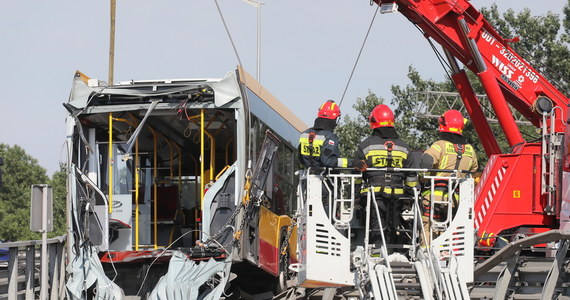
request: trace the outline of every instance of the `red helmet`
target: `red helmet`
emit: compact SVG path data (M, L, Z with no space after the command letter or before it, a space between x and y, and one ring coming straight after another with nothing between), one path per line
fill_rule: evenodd
M380 104L373 109L369 118L370 126L373 129L381 127L394 127L394 115L391 109L386 105Z
M462 135L466 119L464 119L460 111L454 110L449 110L439 117L439 132L448 132L457 134Z
M318 112L318 116L319 118L332 119L332 120L336 119L341 116L340 107L332 100L327 100L326 102L321 105Z

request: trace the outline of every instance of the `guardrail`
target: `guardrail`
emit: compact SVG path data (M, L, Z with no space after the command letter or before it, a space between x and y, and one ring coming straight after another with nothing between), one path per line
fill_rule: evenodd
M47 295L47 299L63 299L65 296L65 246L66 235L57 237L47 240L48 266L48 278L40 278L41 244L42 246L42 240L12 242L0 244L0 248L7 248L9 253L7 264L0 265L0 299L16 300L17 299L39 299L40 290L42 280L48 280L47 289L44 294Z

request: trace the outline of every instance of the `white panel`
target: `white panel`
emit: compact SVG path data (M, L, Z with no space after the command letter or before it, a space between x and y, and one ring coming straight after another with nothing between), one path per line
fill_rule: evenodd
M303 212L302 222L299 227L299 238L300 256L299 256L301 267L299 274L299 282L314 281L322 282L328 285L354 285L354 275L350 270L350 240L342 234L332 225L331 221L327 216L322 203L322 183L320 177L315 175L308 175L307 182L307 199L305 208Z
M473 282L473 277L474 267L473 263L474 249L474 221L473 217L474 189L474 180L471 178L466 178L460 184L460 203L455 217L451 223L448 229L432 242L432 246L435 253L440 257L445 257L451 255L455 256L459 265L461 266L459 276L466 282Z

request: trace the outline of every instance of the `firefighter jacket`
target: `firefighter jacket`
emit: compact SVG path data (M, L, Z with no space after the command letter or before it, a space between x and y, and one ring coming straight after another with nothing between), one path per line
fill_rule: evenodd
M470 144L459 144L453 143L447 140L442 139L435 142L424 152L424 156L427 155L431 157L433 161L431 166L421 166L424 167L451 170L455 169L462 170L466 170L474 173L478 168L478 164L475 152L473 146ZM435 175L438 176L448 176L451 174L442 172ZM460 174L460 178L465 177L465 174ZM422 157L422 164L426 160Z
M299 158L301 163L305 168L314 167L342 167L344 168L353 166L346 158L340 158L340 155L338 136L329 130L311 127L302 133L299 140Z
M368 167L373 168L384 168L388 167L399 168L410 168L412 163L407 144L398 138L394 130L394 137L383 136L379 132L375 131L373 135L361 142L356 151L356 160L366 160ZM373 171L368 171L363 174L363 178L369 185L374 186L374 192L386 198L392 197L397 198L404 194L404 185L413 186L417 185L417 175L413 172L395 172ZM363 188L361 192L367 192L369 188Z

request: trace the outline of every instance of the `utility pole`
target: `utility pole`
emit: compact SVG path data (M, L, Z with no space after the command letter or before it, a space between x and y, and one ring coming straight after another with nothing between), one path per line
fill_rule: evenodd
M113 84L114 64L114 59L115 37L115 26L116 4L116 0L110 0L110 33L109 56L109 65L108 84L111 85Z
M255 7L256 7L257 11L257 53L256 80L260 82L260 66L261 44L261 6L265 4L264 3L256 0L243 0L247 3L250 4Z

